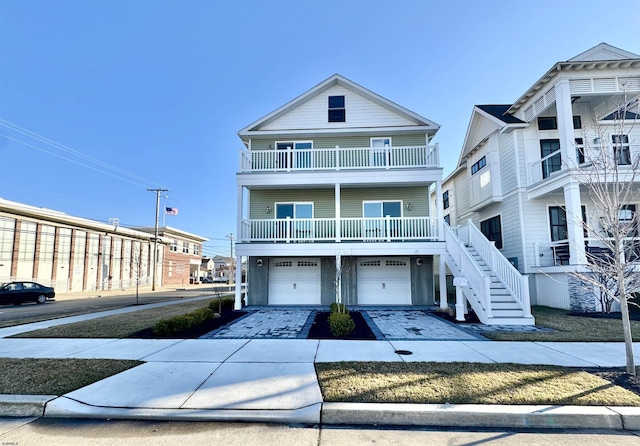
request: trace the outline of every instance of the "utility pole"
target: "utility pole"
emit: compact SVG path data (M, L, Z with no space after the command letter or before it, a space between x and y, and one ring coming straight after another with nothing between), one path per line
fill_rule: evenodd
M229 284L230 283L235 282L235 268L237 268L237 265L235 265L234 255L233 250L233 246L234 236L232 232L225 237L229 238L230 242L230 248L231 260L232 264L236 267L232 268L234 269L230 268L230 275L233 276L229 278L230 280Z
M155 217L154 240L153 265L152 284L152 291L156 291L157 260L157 246L158 232L159 216L159 212L160 194L163 192L168 192L168 189L157 188L155 189L151 188L147 188L147 191L154 192L156 193L156 202Z

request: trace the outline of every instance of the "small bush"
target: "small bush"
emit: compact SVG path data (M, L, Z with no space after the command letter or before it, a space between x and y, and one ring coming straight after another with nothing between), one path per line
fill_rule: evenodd
M167 337L201 324L215 316L215 312L209 308L202 308L189 313L168 319L164 319L158 322L154 327L154 334L160 337Z
M332 312L328 319L329 326L330 330L334 336L339 337L345 336L351 334L355 329L355 324L352 318L348 313L344 313Z
M335 302L330 304L330 309L331 313L339 313L337 312L349 314L349 312L348 308L343 304L337 303Z
M222 309L226 309L233 310L235 302L235 298L231 296L225 296L227 297L222 297L222 302L221 307ZM214 310L212 311L218 312L219 306L220 308L220 303L218 298L217 298L209 302L209 309Z

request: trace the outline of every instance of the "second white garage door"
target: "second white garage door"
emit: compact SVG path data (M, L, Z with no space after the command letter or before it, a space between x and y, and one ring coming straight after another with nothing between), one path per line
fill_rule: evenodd
M401 257L397 258L364 258L358 259L357 268L357 277L358 303L362 305L411 305L411 279L409 259Z
M321 271L319 258L305 258L291 259L275 258L270 260L269 281L269 304L280 305L319 305L321 302Z

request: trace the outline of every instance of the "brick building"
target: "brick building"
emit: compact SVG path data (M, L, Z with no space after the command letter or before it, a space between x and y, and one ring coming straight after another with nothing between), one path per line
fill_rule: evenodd
M137 282L139 286L151 285L153 278L153 260L154 230L121 227L115 218L107 223L71 216L61 212L0 199L0 282L19 280L31 280L54 287L58 293L135 288ZM156 286L188 283L194 261L199 263L202 242L207 239L170 228L162 228L159 232Z

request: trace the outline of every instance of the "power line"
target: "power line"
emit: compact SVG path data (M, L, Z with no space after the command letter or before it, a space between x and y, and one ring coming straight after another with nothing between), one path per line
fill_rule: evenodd
M21 127L15 124L0 118L0 125L49 145L61 151L69 153L77 157L113 171L122 176L129 177L144 183L159 184L156 182L132 173L85 154L53 140ZM140 185L140 183L134 183L131 181L97 169L70 159L17 139L1 133L0 135L19 143L36 149L60 158L114 177Z

